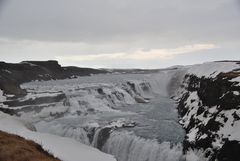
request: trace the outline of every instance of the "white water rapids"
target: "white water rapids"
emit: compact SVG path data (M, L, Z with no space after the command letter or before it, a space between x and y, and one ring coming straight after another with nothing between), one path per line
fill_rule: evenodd
M175 70L168 70L157 73L151 74L137 74L97 75L89 77L81 77L76 79L27 83L22 85L28 92L28 98L34 98L39 97L44 93L65 93L66 99L61 102L42 104L40 112L33 111L29 111L29 113L22 113L21 117L26 119L34 124L39 132L43 132L50 133L66 137L70 137L84 143L98 148L104 152L114 155L118 161L179 161L183 160L182 149L181 143L184 138L184 131L178 123L178 117L174 102L169 97L169 92L173 92L180 80ZM28 117L31 112L32 117ZM174 77L175 81L171 81Z
M107 153L112 154L116 157L118 161L178 161L182 159L182 147L180 144L171 147L170 142L167 142L159 143L155 140L147 139L141 138L143 137L138 137L128 132L114 132L107 141L105 145L103 146L102 151Z

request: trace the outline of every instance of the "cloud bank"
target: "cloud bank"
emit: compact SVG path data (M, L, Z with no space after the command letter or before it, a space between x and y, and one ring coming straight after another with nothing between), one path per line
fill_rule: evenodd
M187 0L102 0L100 1L92 0L0 0L0 54L1 60L13 62L18 62L24 60L37 60L58 59L63 65L72 65L94 67L152 67L157 68L177 64L199 63L205 61L224 59L240 59L240 34L239 30L240 26L240 5L239 0L203 0L199 1Z
M160 59L158 60L165 59L173 59L175 55L183 54L192 53L196 51L207 50L216 48L217 47L213 44L196 44L192 45L189 45L181 47L170 49L153 49L146 51L144 49L140 49L135 51L129 52L116 53L106 54L102 54L82 55L74 55L60 56L56 56L57 59L61 61L94 61L98 60L102 61L111 60L127 60L125 59L132 60L149 60Z

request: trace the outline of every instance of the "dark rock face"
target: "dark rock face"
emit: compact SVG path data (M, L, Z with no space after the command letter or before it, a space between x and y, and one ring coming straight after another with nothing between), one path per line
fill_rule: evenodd
M20 88L20 84L22 83L31 81L36 80L41 80L62 79L71 78L79 76L84 76L92 74L106 73L106 71L94 69L87 68L69 67L61 67L58 63L57 61L25 61L18 64L14 64L2 62L0 62L0 89L2 89L5 93L9 94L13 94L17 96L21 96L26 94L26 91L25 91Z
M235 161L240 160L240 140L233 140L229 141L230 133L227 137L219 131L224 128L227 129L230 125L229 129L233 127L236 121L240 120L240 114L238 110L240 109L240 87L238 83L230 80L240 76L240 74L238 71L234 71L227 73L221 73L214 78L208 78L202 77L200 78L194 75L186 75L184 79L184 93L182 93L178 106L178 110L180 117L181 123L188 134L194 134L194 139L190 139L187 134L184 145L184 150L190 148L203 149L208 151L207 156L209 156L210 160L215 160L216 158L220 161ZM214 146L219 143L219 146Z
M240 161L240 145L238 141L226 141L225 143L219 152L217 157L218 161Z
M127 83L135 93L137 92L136 89L135 84L131 82L128 81Z
M100 151L108 139L110 135L110 133L112 129L113 128L107 127L105 128L104 128L99 131L97 143L97 147Z
M7 101L3 102L3 104L8 105L10 107L25 106L28 105L38 105L44 103L51 103L58 102L64 99L66 99L66 95L64 94L59 94L59 95L51 97L47 96L49 97L40 97L35 99L31 99L23 101L15 100Z
M189 93L187 93L183 94L183 96L181 97L181 101L180 99L177 109L178 107L178 112L181 117L182 117L188 112L188 108L185 107L186 103L185 103L189 96Z
M208 79L201 79L199 88L197 91L199 96L202 101L203 105L207 106L211 106L218 105L223 109L229 109L236 108L237 106L240 102L240 96L237 96L233 94L233 91L240 91L240 87L239 86L235 86L236 83L232 82L230 82L226 79L224 79L221 77L216 77L218 78L214 80Z
M67 102L67 98L65 94L61 93L59 93L54 96L46 96L40 97L33 99L32 98L24 100L15 99L11 100L6 100L8 101L3 102L3 105L6 105L11 108L4 108L0 107L0 111L12 115L20 116L23 111L24 113L32 111L33 112L41 112L39 111L43 110L44 106L41 105L43 104L47 104L53 106L55 106L56 103L61 102L66 106L68 106L69 105L64 102ZM24 106L20 109L14 107L19 107L17 106ZM59 114L55 114L60 116L61 114L57 113ZM53 114L49 114L52 115L53 117ZM59 116L54 116L57 117ZM56 108L58 108L57 106Z

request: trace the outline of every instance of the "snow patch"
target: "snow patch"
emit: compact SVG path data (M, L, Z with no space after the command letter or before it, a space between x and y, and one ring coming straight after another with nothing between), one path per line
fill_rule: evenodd
M206 63L190 66L189 67L188 72L189 74L193 74L199 77L199 78L203 77L203 76L208 78L212 78L216 77L219 73L224 72L224 73L229 72L240 67L240 65L233 62L208 62L210 63ZM240 79L236 79L234 80L238 80Z

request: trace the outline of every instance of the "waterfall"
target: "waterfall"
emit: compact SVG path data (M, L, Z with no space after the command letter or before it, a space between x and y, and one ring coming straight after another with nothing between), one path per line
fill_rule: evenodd
M73 138L73 139L78 141L84 144L89 145L90 145L90 142L89 135L91 135L91 131L83 128L84 127L79 127L69 126L69 124L60 124L62 123L59 119L58 121L48 122L42 121L35 124L36 129L38 132L47 133L64 137Z
M83 143L87 145L90 145L88 135L87 137L87 132L82 128L71 128L71 127L67 129L66 130L64 134L64 137L67 137L72 138Z
M97 148L101 150L104 145L108 139L110 135L110 131L113 129L110 127L103 127L105 128L101 128L97 129L94 135L92 143L92 146Z
M101 76L85 77L73 80L64 80L51 82L39 85L39 82L31 86L25 85L25 89L33 90L37 92L30 97L41 97L41 92L56 92L61 91L67 96L67 100L51 105L47 104L42 111L34 114L34 118L45 119L46 121L37 122L36 125L38 131L55 134L60 136L69 137L79 141L85 144L90 145L116 157L118 161L179 161L183 159L181 142L179 145L173 145L169 142L164 142L160 143L156 140L149 139L138 136L131 132L121 131L125 128L130 131L129 126L114 127L109 125L112 118L108 117L109 114L113 113L112 117L117 116L125 117L125 114L128 105L134 109L128 111L135 113L135 106L131 106L136 104L139 108L144 107L142 111L137 108L136 112L141 115L155 108L155 101L151 107L151 98L160 97L167 98L169 93L173 93L176 89L180 80L181 73L178 74L174 71L163 71L155 74L139 75L127 75ZM154 117L150 122L157 121L158 115L157 110L153 111L154 114L148 113ZM61 118L52 117L52 113L64 113ZM134 116L136 120L136 126L138 126L137 122L139 118ZM92 123L98 124L96 126L89 125ZM164 101L161 105L167 107ZM146 120L151 119L146 114ZM126 118L131 120L130 115L126 117ZM163 108L164 112L170 111ZM145 105L139 103L150 103ZM103 119L97 119L103 117Z
M96 130L91 144L93 147L98 147L98 142L99 134L101 130L101 128L100 128Z
M92 143L93 146L98 148L104 152L110 154L114 155L118 161L178 161L183 160L182 147L183 146L179 144L177 145L171 145L171 143L167 142L160 143L159 144L157 140L146 139L135 135L131 132L121 131L119 132L115 131L111 133L108 131L109 136L102 136L103 132L104 129L98 129L95 134L94 139ZM103 137L105 141L100 145L102 146L99 145L99 141L103 141Z

